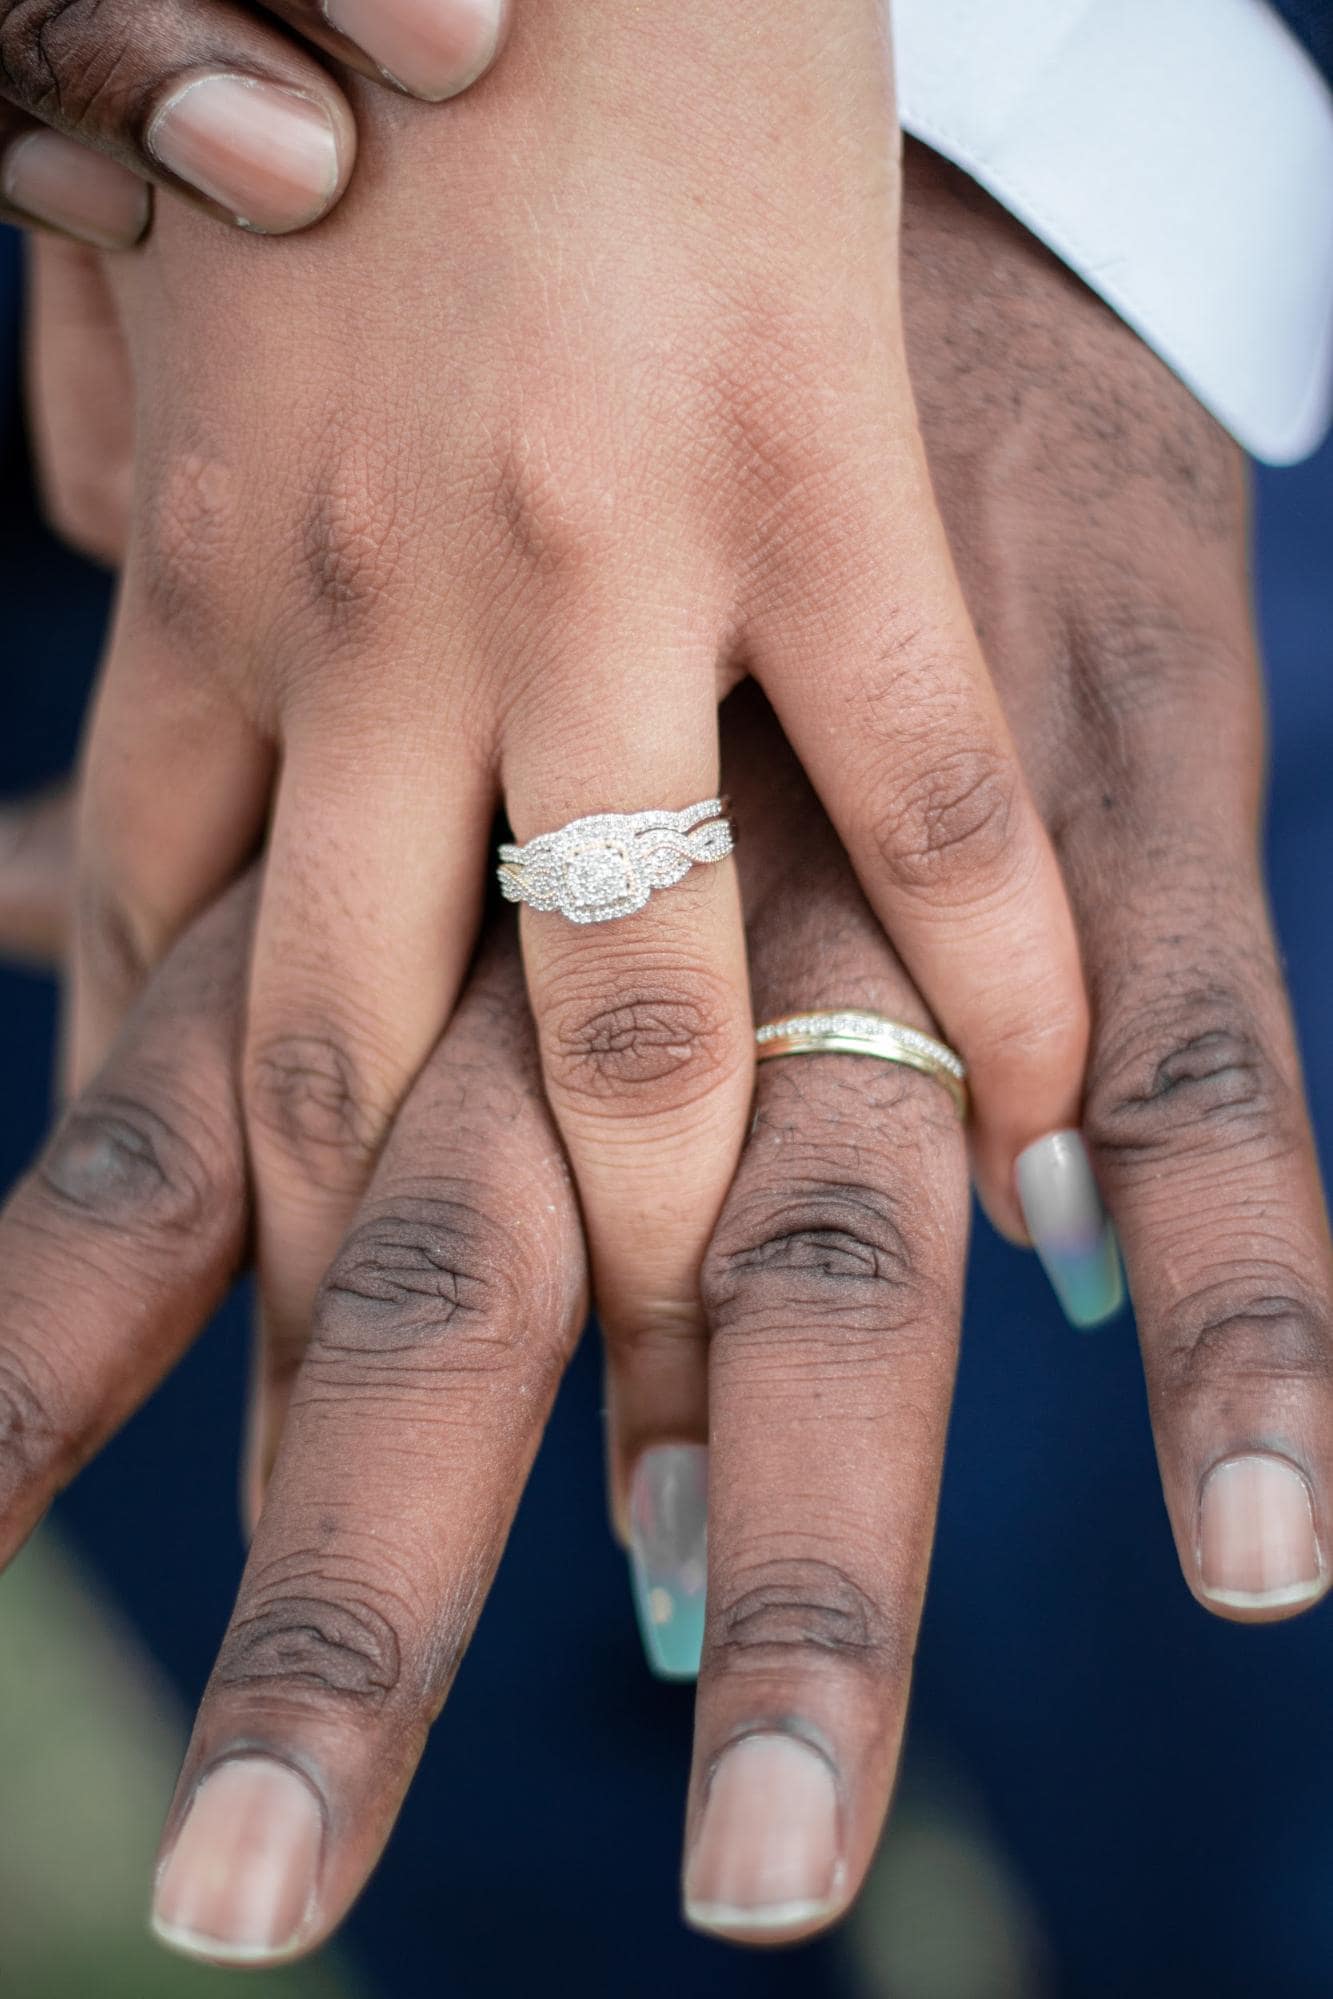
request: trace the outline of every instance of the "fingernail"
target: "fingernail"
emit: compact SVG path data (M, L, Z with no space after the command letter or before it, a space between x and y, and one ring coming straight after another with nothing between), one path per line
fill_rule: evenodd
M1281 1458L1256 1454L1223 1461L1207 1475L1200 1501L1198 1552L1201 1591L1211 1601L1236 1608L1269 1609L1306 1602L1321 1594L1325 1570L1316 1532L1310 1488L1295 1467Z
M651 1671L666 1680L692 1680L698 1676L703 1641L706 1603L707 1450L698 1445L671 1445L646 1450L636 1465L630 1492L630 1557L634 1600L645 1651Z
M1124 1282L1114 1229L1103 1205L1084 1142L1076 1130L1065 1130L1050 1135L1023 1150L1016 1163L1017 1189L1027 1227L1035 1249L1067 1318L1077 1328L1092 1328L1117 1314L1124 1301Z
M702 1820L685 1875L685 1916L695 1929L722 1931L729 1935L801 1929L833 1913L838 1905L842 1878L837 1787L831 1769L819 1752L792 1735L747 1735L725 1752L713 1775Z
M285 88L241 75L216 73L187 82L156 112L145 137L149 149L165 168L231 213L241 225L263 232L282 233L311 223L326 210L337 188L340 171L338 139L331 120L317 103Z
M148 226L151 194L146 183L123 166L56 132L42 130L24 135L7 151L0 183L6 201L37 221L48 224L101 249L125 249L138 242Z
M495 55L502 19L502 0L325 0L324 12L329 25L360 47L393 83L414 96L437 102L458 93L479 77Z
M152 1913L153 1930L165 1944L190 1956L223 1963L261 1963L283 1957L298 1946L307 1927L317 1883L323 1836L321 1808L310 1786L285 1765L253 1755L226 1761L205 1778L195 1795L175 1843L159 1874Z

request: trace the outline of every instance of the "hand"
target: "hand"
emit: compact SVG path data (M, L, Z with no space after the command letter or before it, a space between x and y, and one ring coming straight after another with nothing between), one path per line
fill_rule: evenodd
M1139 342L967 181L910 147L905 251L909 334L934 471L975 605L1051 824L1070 862L1084 946L1099 992L1092 1105L1098 1168L1128 1241L1171 1508L1190 1587L1223 1614L1262 1615L1309 1602L1325 1584L1328 1500L1322 1370L1327 1338L1328 1250L1320 1194L1257 862L1261 714L1246 591L1242 475L1235 450ZM1303 1536L1305 1576L1252 1587L1205 1573L1202 1491L1212 1465L1245 1458L1268 1435L1310 1483L1317 1532L1314 1569ZM1033 1202L1048 1218L1036 1237L1066 1298L1097 1275L1067 1255L1070 1234L1097 1242L1095 1216L1072 1230L1058 1147L1036 1169L1056 1178ZM1306 1382L1286 1363L1266 1386L1251 1367L1246 1345L1262 1337L1308 1356ZM1211 1519L1228 1489L1271 1473L1227 1474L1210 1489ZM1213 1565L1233 1560L1235 1535L1206 1536ZM996 495L984 534L977 529L978 496ZM958 298L984 299L986 311L960 320ZM1276 1232L1250 1218L1269 1209L1285 1218Z
M326 1938L372 1868L477 1617L586 1302L586 1273L572 1189L544 1103L511 922L495 926L452 1022L400 1109L373 1180L325 1281L237 1604L200 1712L170 1821L154 1912L166 1941L215 1961L273 1962ZM956 1345L968 1203L962 1128L937 1084L879 1062L823 1057L763 1065L748 1144L707 1260L712 1342L708 1648L700 1690L686 1880L687 1911L697 1924L748 1941L778 1941L819 1928L846 1909L873 1853L895 1767L925 1576ZM248 1230L238 1058L254 891L243 883L186 935L147 987L102 1075L87 1088L0 1219L0 1426L11 1442L0 1500L0 1559L9 1558L65 1479L93 1453L184 1349L236 1268ZM815 1004L855 1002L930 1026L788 753L749 689L728 704L725 777L755 834L742 863L757 1002L768 1018L789 1010L794 990ZM702 1452L674 1444L641 1461L632 1499L634 1550L659 1663L688 1670L702 1612Z
M262 233L284 233L316 223L340 199L352 171L357 134L348 98L325 66L270 19L365 75L432 102L454 96L486 72L498 52L507 21L507 0L265 0L262 7L220 0L102 0L94 7L71 7L66 0L0 0L0 139L0 218L52 227L103 249L126 249L143 238L151 217L150 183L172 190L226 223Z
M1164 1005L1188 1006L1192 996L1158 924L1179 922L1179 888L1158 854L1151 857L1146 883L1138 877L1144 820L1136 820L1132 834L1108 834L1104 770L1115 752L1115 784L1160 813L1174 796L1175 769L1157 754L1157 723L1112 736L1102 727L1103 697L1146 701L1165 694L1173 712L1180 684L1130 675L1123 649L1087 653L1089 700L1068 700L1066 657L1057 651L1049 664L1016 647L1007 650L1015 708L1028 716L1033 754L1042 756L1053 805L1069 811L1077 850L1080 819L1088 840L1080 881L1122 884L1127 864L1134 893L1128 919L1119 894L1088 895L1082 903L1095 961L1117 970L1104 989L1097 1046L1105 1048L1106 1110L1098 1156L1111 1158L1110 1178L1130 1249L1131 1270L1140 1292L1148 1366L1168 1392L1155 1394L1166 1477L1186 1574L1203 1601L1229 1615L1277 1615L1310 1600L1325 1585L1322 1567L1313 1585L1273 1565L1273 1558L1300 1552L1300 1538L1264 1531L1291 1521L1291 1511L1265 1509L1265 1473L1223 1473L1223 1508L1199 1504L1202 1475L1214 1462L1246 1461L1256 1444L1272 1447L1308 1479L1320 1520L1327 1518L1327 1390L1321 1357L1327 1308L1327 1244L1310 1208L1315 1183L1300 1115L1276 1159L1265 1105L1230 1104L1227 1073L1200 1066L1212 1045L1208 1039L1165 1091L1114 1092L1116 1043L1147 1030L1165 1039L1151 1058L1153 1075L1187 1038ZM862 1709L852 1702L839 1718L852 1725L825 1731L848 1797L839 1896L854 1887L864 1827L873 1826L898 1718L920 1578L911 1561L888 1589L875 1580L873 1555L895 1542L860 1510L860 1461L798 1522L800 1532L829 1533L814 1561L765 1535L768 1522L784 1523L793 1491L803 1492L811 1467L799 1389L813 1385L826 1405L829 1385L822 1368L806 1380L800 1333L774 1339L774 1291L794 1307L798 1328L830 1324L849 1401L864 1407L863 1363L876 1382L875 1337L849 1351L845 1338L849 1267L866 1269L865 1310L879 1341L895 1316L876 1279L906 1266L883 1261L887 1240L868 1225L884 1218L882 1179L902 1162L879 1159L878 1134L901 1129L900 1114L863 1096L861 1064L848 1090L848 1118L803 1122L828 1088L849 1080L849 1067L835 1059L765 1069L761 1087L799 1088L795 1116L781 1100L762 1116L744 1170L805 1161L808 1130L833 1138L832 1158L821 1144L805 1191L839 1189L837 1230L815 1224L809 1207L779 1186L775 1205L729 1208L741 1247L728 1249L725 1225L710 1267L709 1293L719 1325L741 1335L715 1341L711 1633L700 1700L703 1714L813 1716L817 1728L830 1704L837 1713L849 1657L855 1683L868 1659L877 1691ZM1052 596L1061 606L1105 602L1102 572L1088 550L1068 532L1069 478L1084 482L1098 494L1094 517L1113 553L1115 581L1136 605L1158 604L1147 629L1158 632L1161 604L1189 607L1208 646L1248 635L1240 566L1241 516L1227 498L1236 492L1236 455L1184 393L1130 337L991 205L924 157L911 161L907 270L912 330L919 347L922 391L942 493L961 526L976 495L988 492L987 466L1006 461L1020 436L1047 439L1069 426L1064 445L1024 487L1031 509L1013 523L1013 539L992 535L969 544L968 580L984 623L1029 617ZM826 937L803 926L826 921L852 938L868 920L843 906L847 887L821 880L821 835L788 854L783 844L802 815L781 807L768 829L762 796L744 808L765 831L764 847L776 889L776 905L765 918L762 884L752 877L746 884L747 907L757 914L752 938L760 1009L768 1013L788 1006L792 980L813 964L827 965L832 984L810 999L853 996L898 1009L911 1005L910 995L865 983L865 968L828 953ZM873 1478L888 1464L907 1470L893 1516L918 1522L908 1539L922 1562L934 1473L933 1424L941 1424L952 1339L951 1315L925 1307L901 1320L913 1341L889 1335L904 1364L914 1355L935 1384L936 1393L905 1398L923 1425L924 1448L877 1447L870 1470ZM764 1820L735 1803L748 1757L768 1752L746 1750L708 1795L733 1819L726 1846L744 1877L726 1884L731 1928L753 1930L760 1920L765 1828L778 1844L792 1823L820 1828L819 1788L799 1754L780 1749L775 1756L802 1795L791 1819L774 1807ZM1225 912L1240 885L1243 957L1267 972L1257 995L1282 1060L1280 990L1257 897L1251 824L1244 867L1237 869L1234 850L1217 865L1218 892ZM758 1543L744 1536L745 1559L738 1569L727 1566L728 1528L752 1488L728 1483L733 1440L750 1405L765 1419L751 1434L753 1450L773 1496L751 1516L760 1528ZM897 1188L904 1243L910 1254L939 1252L939 1234L909 1220L919 1197L928 1209L940 1200L932 1175L940 1161L919 1163L908 1145L909 1172ZM958 296L986 298L985 324L957 354L959 380L936 333L946 310L956 317ZM1114 462L1097 455L1108 433L1099 419L1090 450L1078 434L1087 388L1112 383L1118 424ZM1204 1259L1211 1260L1210 1280L1234 1284L1237 1310L1215 1346L1200 1321ZM698 1802L708 1790L703 1774L695 1785L695 1904L723 1899L705 1872L710 1852L715 1866L724 1843L702 1831ZM1294 1303L1306 1318L1290 1327L1259 1310L1255 1281L1284 1267ZM5 1259L21 1295L42 1294L26 1265L44 1237L6 1228ZM1283 1374L1276 1378L1253 1367L1252 1338L1270 1324L1278 1326ZM1254 752L1252 665L1235 682L1238 743ZM867 1766L856 1722L878 1725L879 1673L890 1686L888 1744L879 1735ZM858 1642L860 1629L898 1633L897 1668L886 1668L882 1652ZM975 396L966 432L951 428L952 397L965 383ZM1013 381L1030 382L1044 421L1013 405ZM890 1615L887 1625L846 1615L860 1601L847 1582L864 1589L872 1610ZM1176 531L1181 495L1176 478L1195 501L1179 538L1161 542L1163 530ZM701 1728L701 1773L724 1735ZM984 351L998 355L998 378L972 373ZM1140 1126L1117 1161L1113 1142L1133 1119ZM1267 1199L1270 1173L1282 1176L1282 1206ZM1301 1333L1299 1372L1289 1367L1291 1332ZM951 1267L925 1265L945 1287L955 1281ZM1069 373L1051 378L1050 355L1058 355ZM1197 883L1192 864L1185 877L1192 905ZM780 1546L791 1567L764 1559ZM1216 625L1204 621L1203 606L1223 612ZM1135 997L1144 994L1153 1002L1139 1019ZM982 548L1003 551L996 563L980 560ZM1201 1219L1203 1239L1195 1253L1190 1238ZM844 1467L835 1439L827 1463ZM901 1421L904 1405L890 1396L887 1405ZM770 1394L751 1403L767 1374ZM744 799L747 781L741 772L732 780ZM1172 439L1172 450L1163 460L1159 441ZM717 1686L730 1691L710 1709ZM1151 919L1153 907L1167 909L1166 919ZM854 1192L858 1172L871 1184ZM809 891L788 898L794 882ZM1204 1335L1187 1345L1191 1327ZM1204 773L1190 765L1191 784ZM772 974L762 969L771 950ZM808 1283L818 1302L801 1293Z
M1304 1608L1326 1590L1333 1533L1333 1275L1326 1217L1282 974L1271 934L1259 856L1264 744L1261 681L1251 620L1244 467L1238 450L1132 333L970 182L915 147L909 152L904 254L909 353L937 490L975 617L1069 884L1094 1006L1085 1131L1126 1252L1168 1505L1185 1576L1201 1602L1227 1616L1264 1619ZM1027 1217L1061 1291L1075 1297L1093 1273L1069 1248L1096 1238L1058 1145L1032 1157Z
M897 149L873 5L821 0L759 26L696 0L655 25L623 0L596 10L555 0L528 26L520 17L501 72L447 121L396 118L392 179L369 177L317 236L275 253L172 214L142 257L118 269L140 406L136 530L87 761L75 1043L86 1076L145 970L272 833L256 937L243 1091L256 1178L275 1409L300 1355L313 1295L365 1187L397 1106L448 1018L470 955L497 804L523 840L591 810L686 804L717 792L717 697L748 667L773 701L915 980L973 1070L977 1171L993 1211L1018 1233L1012 1162L1028 1144L1078 1121L1086 1022L1077 954L1061 883L967 623L936 518L902 360L895 272ZM751 1026L734 870L705 867L627 922L582 926L526 911L522 934L547 1088L577 1179L612 1362L617 1503L640 1451L706 1433L705 1356L697 1273L738 1159L751 1093ZM384 98L361 106L367 144L395 113Z

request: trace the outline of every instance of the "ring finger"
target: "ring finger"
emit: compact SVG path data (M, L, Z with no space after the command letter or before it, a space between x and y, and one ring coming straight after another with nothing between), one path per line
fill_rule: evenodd
M646 1449L668 1442L702 1442L707 1434L706 1358L699 1298L700 1264L738 1158L751 1089L752 1049L743 930L733 864L704 857L729 848L718 790L717 719L711 657L646 669L630 711L611 718L594 708L527 725L518 716L504 777L520 854L501 871L507 894L527 901L520 931L547 1092L576 1177L610 1368L612 1510L622 1528L633 1466ZM587 816L702 805L712 802L694 830L578 824ZM574 823L559 851L526 844Z
M707 1259L705 1285L711 1340L707 1631L699 1689L685 1880L686 1915L698 1927L745 1941L785 1941L835 1920L855 1895L880 1830L896 1768L924 1591L955 1364L968 1219L967 1166L960 1117L940 1081L899 1065L835 1052L761 1064L752 1132ZM754 990L761 1019L829 1008L867 1010L928 1032L932 1021L885 939L828 825L775 735L746 737L768 797L781 786L784 836L745 869Z

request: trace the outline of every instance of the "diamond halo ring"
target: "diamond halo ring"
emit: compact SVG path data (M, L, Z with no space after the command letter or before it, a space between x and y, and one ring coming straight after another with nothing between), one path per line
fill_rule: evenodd
M505 899L584 924L616 920L644 908L654 890L675 886L697 865L723 860L734 851L734 831L723 800L714 798L679 811L662 810L588 815L575 820L554 833L541 835L522 845L506 844L499 848L499 879Z

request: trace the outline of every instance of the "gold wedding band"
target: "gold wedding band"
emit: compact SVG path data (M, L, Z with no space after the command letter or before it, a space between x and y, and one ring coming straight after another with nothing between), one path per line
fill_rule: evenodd
M756 1032L758 1062L803 1054L847 1054L867 1056L909 1067L937 1082L947 1091L961 1119L966 1120L970 1111L966 1064L948 1045L914 1028L867 1012L841 1010L794 1015L760 1026Z

